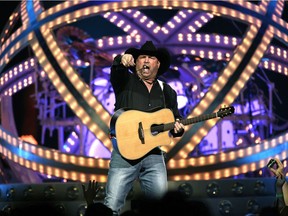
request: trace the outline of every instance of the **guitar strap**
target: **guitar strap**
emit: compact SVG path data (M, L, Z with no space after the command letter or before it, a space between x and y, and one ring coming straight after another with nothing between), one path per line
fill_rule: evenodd
M157 80L162 90L163 97L164 107L165 108L170 107L168 103L165 102L169 102L169 98L168 97L166 92L165 94L165 89L167 88L164 88L165 86L164 87L165 83L164 82L158 79Z
M164 86L164 82L160 80L157 79L158 82L163 92Z

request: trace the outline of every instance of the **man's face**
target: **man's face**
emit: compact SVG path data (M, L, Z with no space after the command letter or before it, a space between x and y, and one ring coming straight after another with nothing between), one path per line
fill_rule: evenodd
M158 70L160 66L160 62L158 60L155 56L143 55L139 55L139 56L136 61L136 70L138 75L141 79L148 80L154 80L157 75Z

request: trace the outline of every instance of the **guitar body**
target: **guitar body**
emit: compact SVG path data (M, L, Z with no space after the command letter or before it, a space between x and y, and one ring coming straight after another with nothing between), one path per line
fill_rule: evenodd
M155 134L152 134L151 129L151 125L158 125L173 122L174 120L174 116L171 110L167 109L163 109L153 112L145 112L134 110L118 110L113 116L110 125L112 130L116 130L117 147L121 155L127 159L133 160L140 158L156 147L164 145L169 145L171 141L169 135L169 131L166 131Z
M118 109L112 117L110 124L111 135L116 137L116 143L114 138L112 142L114 149L118 151L121 155L127 159L134 160L140 158L156 147L170 144L171 140L169 136L169 131L173 129L175 121L173 113L170 109L165 108L157 111L146 112L126 109ZM233 106L229 107L220 108L218 112L209 114L205 114L192 118L179 120L183 125L187 125L218 117L221 118L232 114L235 110Z

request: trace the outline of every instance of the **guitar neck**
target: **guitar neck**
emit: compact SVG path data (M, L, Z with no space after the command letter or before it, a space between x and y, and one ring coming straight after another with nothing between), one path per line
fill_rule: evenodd
M187 119L183 119L179 121L184 125L188 125L193 124L199 122L205 121L210 119L215 118L217 117L217 113L211 113L213 114L208 114L200 115L200 116ZM174 127L174 122L173 124L173 129Z
M188 125L203 121L218 117L216 112L211 114L207 114L201 115L200 116L187 119L182 119L178 121L184 125ZM171 122L166 124L154 126L152 128L152 132L155 131L161 132L168 131L172 130L174 127L175 122Z

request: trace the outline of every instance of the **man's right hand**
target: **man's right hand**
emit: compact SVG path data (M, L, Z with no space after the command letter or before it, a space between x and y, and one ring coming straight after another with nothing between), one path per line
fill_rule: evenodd
M136 66L135 65L135 64L133 56L130 54L124 54L121 59L121 63L126 67Z

